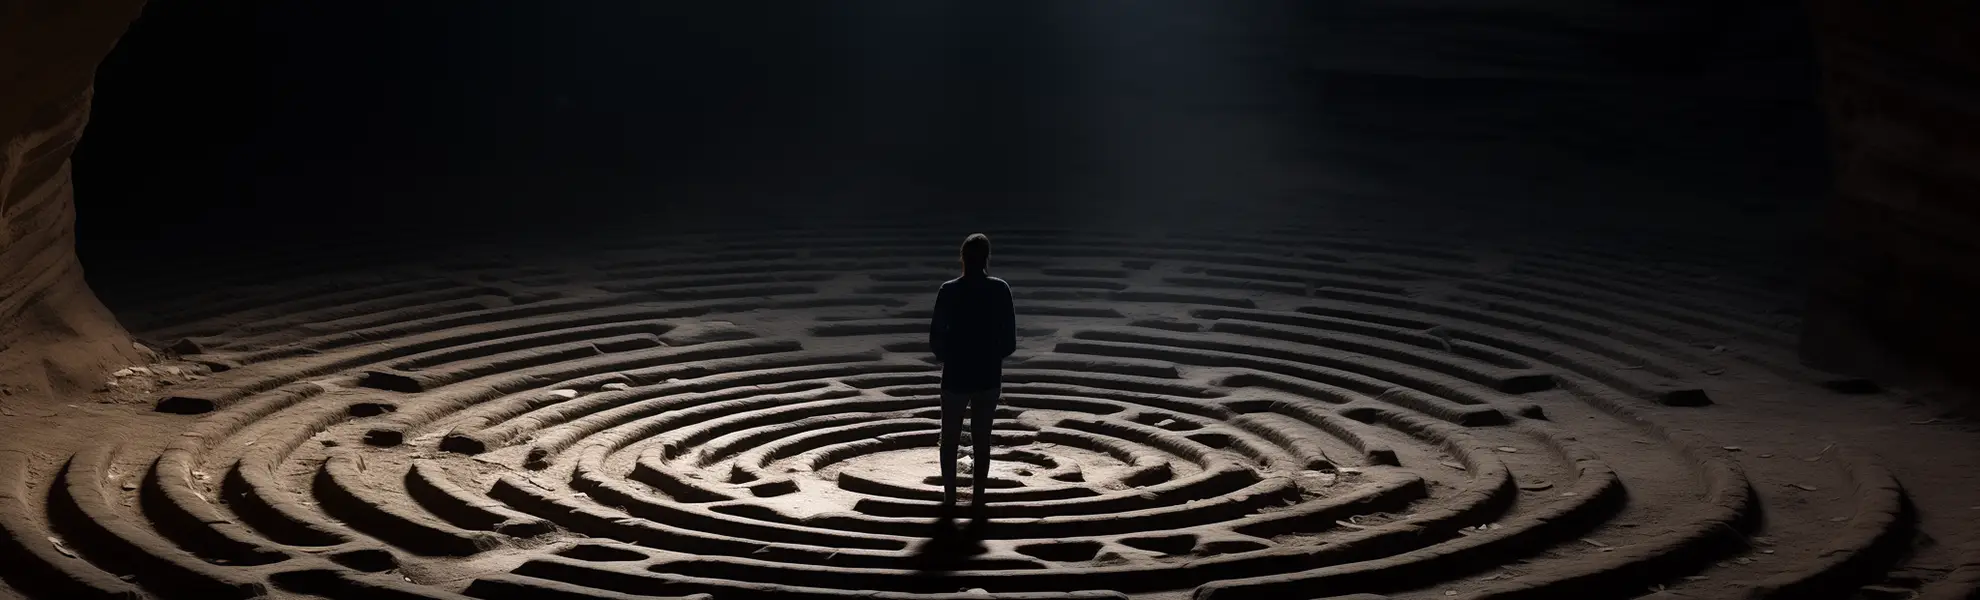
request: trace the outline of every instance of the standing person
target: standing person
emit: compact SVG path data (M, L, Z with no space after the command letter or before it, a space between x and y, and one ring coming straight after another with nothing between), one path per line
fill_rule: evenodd
M965 409L971 416L971 436L974 444L972 512L982 509L989 470L995 405L1000 395L1001 361L1013 353L1016 346L1015 310L1009 283L987 274L991 240L980 232L965 237L960 250L963 275L942 284L937 296L929 334L929 347L943 365L941 455L945 508L955 506L959 438Z

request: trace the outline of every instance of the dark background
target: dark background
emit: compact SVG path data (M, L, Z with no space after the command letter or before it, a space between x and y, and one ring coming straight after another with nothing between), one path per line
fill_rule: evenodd
M451 244L528 237L599 237L710 223L725 226L1004 221L1073 228L1099 225L1194 226L1214 217L1278 224L1316 214L1381 213L1416 218L1506 218L1535 232L1590 221L1718 227L1737 236L1798 236L1827 185L1806 19L1796 2L1623 1L1195 2L908 1L814 2L346 2L153 0L100 70L92 120L75 158L81 259L111 305L160 274L187 276L281 256L310 255L349 266Z

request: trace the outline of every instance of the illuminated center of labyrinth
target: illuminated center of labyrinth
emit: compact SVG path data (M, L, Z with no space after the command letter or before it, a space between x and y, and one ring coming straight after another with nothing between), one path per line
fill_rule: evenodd
M149 335L215 372L162 394L158 411L184 414L183 433L162 446L107 437L39 480L7 460L4 526L19 539L60 541L20 549L21 560L51 574L32 594L56 597L609 598L710 594L715 598L1121 597L1226 599L1316 598L1373 592L1408 597L1560 597L1685 582L1748 552L1760 504L1722 444L1663 427L1644 413L1713 410L1707 370L1807 378L1788 358L1789 334L1742 313L1769 293L1645 268L1592 254L1536 249L1487 262L1434 246L1259 233L1243 239L999 233L992 272L1014 282L1021 348L1006 365L986 494L982 522L941 520L939 371L924 346L934 289L953 274L953 240L885 230L877 233L686 236L598 253L579 266L472 262L386 276L229 291L156 316ZM1795 594L1902 530L1899 492L1880 468L1843 460L1836 487L1856 490L1835 528L1860 533L1781 552L1781 570L1715 575L1744 593Z

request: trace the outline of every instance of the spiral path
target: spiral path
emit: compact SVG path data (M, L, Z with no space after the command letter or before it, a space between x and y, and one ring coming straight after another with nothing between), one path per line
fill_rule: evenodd
M1813 390L1821 378L1791 360L1792 321L1769 313L1792 295L1740 284L1679 260L1646 265L1592 251L1545 247L1483 257L1435 244L1268 231L1232 236L997 231L993 270L1017 289L1021 350L1008 362L982 523L942 521L937 463L939 372L924 348L932 290L953 271L951 236L875 230L682 235L608 247L565 265L482 259L411 271L219 292L149 316L139 328L211 374L167 389L154 408L186 420L165 446L102 439L43 473L21 452L0 453L0 520L9 584L44 598L650 598L1316 598L1370 594L1431 598L1628 598L1665 590L1771 598L1844 597L1899 562L1914 528L1904 491L1876 461L1845 446L1784 468L1836 502L1765 504L1729 445L1662 422L1736 402L1717 381L1734 375ZM1822 522L1819 532L1790 541L1767 529L1786 521ZM965 552L943 546L966 535L981 539Z

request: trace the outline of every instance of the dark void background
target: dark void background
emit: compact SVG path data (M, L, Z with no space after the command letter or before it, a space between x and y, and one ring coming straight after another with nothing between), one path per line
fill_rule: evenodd
M917 0L850 2L509 2L154 0L100 70L93 117L76 158L81 256L93 283L113 304L162 272L186 277L291 254L416 257L423 247L541 235L598 237L718 222L726 226L1019 221L1047 227L1238 225L1376 212L1418 219L1500 218L1535 235L1587 221L1718 227L1733 236L1794 234L1822 199L1827 180L1806 15L1788 1L1438 0L1068 2Z

